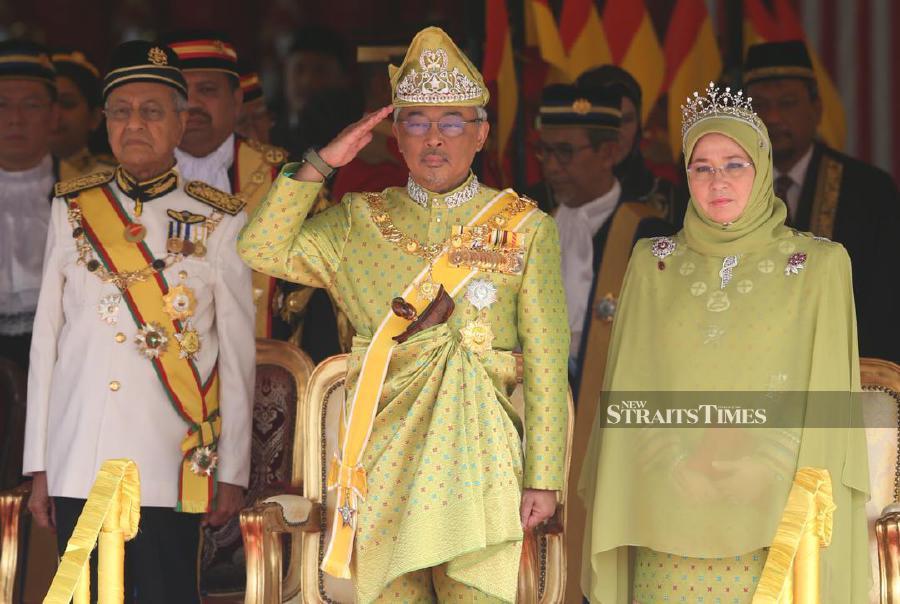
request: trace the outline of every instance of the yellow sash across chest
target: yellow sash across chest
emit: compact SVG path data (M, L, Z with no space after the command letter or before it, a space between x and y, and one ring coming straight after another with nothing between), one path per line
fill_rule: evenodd
M411 322L389 310L374 334L364 357L355 389L344 407L340 424L339 445L339 456L332 461L327 482L328 488L337 490L336 508L330 538L321 567L323 571L335 577L350 578L350 566L356 529L358 504L367 497L367 474L361 464L376 416L391 356L396 343L392 338L405 330ZM469 226L482 225L514 232L522 228L538 210L532 202L523 199L510 190L504 190L493 199L470 221ZM420 314L430 301L414 294L417 284L430 273L435 283L442 284L449 295L454 298L478 271L470 267L452 264L446 249L416 276L403 292L403 296Z
M213 451L220 433L221 421L219 414L219 381L216 367L203 381L194 362L189 358L181 358L178 349L174 344L174 334L181 333L184 326L181 321L172 319L166 312L163 298L170 290L162 271L155 271L148 278L132 283L120 292L138 328L153 323L163 327L167 333L170 343L158 357L147 361L151 362L162 386L178 414L188 425L188 432L181 444L183 458L180 470L177 510L192 513L203 513L210 510L215 496L215 470L196 473L192 470L192 459L197 449L209 447ZM123 235L125 228L131 221L113 193L105 185L86 190L69 200L70 208L74 205L80 209L85 234L95 251L99 260L107 269L118 273L140 271L155 260L148 246L143 242L128 242Z

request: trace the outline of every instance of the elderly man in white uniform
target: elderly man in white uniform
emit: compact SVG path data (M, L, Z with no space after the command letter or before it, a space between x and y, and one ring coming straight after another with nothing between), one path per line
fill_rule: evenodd
M141 531L126 549L129 592L145 602L198 602L196 570L200 523L221 524L240 509L249 476L250 431L254 364L253 307L250 273L236 254L235 239L245 220L241 200L200 182L185 182L174 168L174 151L185 129L186 85L175 53L165 46L139 41L122 44L115 52L103 88L111 148L120 164L115 170L58 184L52 207L43 276L31 351L24 470L35 478L29 507L39 525L55 525L61 552L69 538L100 465L109 458L131 458L138 464L141 483Z

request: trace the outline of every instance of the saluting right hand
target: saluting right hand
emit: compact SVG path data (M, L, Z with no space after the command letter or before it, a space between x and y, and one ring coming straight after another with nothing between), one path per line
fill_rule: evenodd
M348 126L342 131L327 145L318 151L320 157L329 165L335 169L344 166L354 159L361 149L371 142L373 136L371 132L376 125L393 112L393 105L388 105L376 111L365 115L362 119ZM302 181L321 181L322 177L311 165L307 164L300 171L294 175L295 179Z

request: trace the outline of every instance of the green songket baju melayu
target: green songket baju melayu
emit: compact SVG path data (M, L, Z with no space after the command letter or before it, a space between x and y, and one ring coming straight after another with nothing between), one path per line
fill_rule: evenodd
M860 415L850 393L860 390L855 318L849 257L841 245L784 227L786 205L773 194L771 148L764 125L731 115L705 118L686 130L684 148L687 159L703 134L721 133L736 141L751 158L756 174L746 209L730 226L708 220L692 198L683 229L673 239L639 240L630 260L613 326L602 409L621 391L653 398L655 392L679 392L695 405L730 400L721 393L758 393L773 410L781 400L804 398L794 421L757 427L629 427L610 424L606 412L598 413L578 488L588 511L581 588L593 604L631 604L633 597L643 604L659 601L714 602L749 603L780 520L796 469L807 466L829 470L834 490L833 540L821 557L822 603L839 604L867 602L869 570L865 508L868 476L864 429L849 427ZM811 392L829 393L817 398Z
M360 602L370 602L395 576L448 562L447 575L505 601L514 601L522 535L519 513L522 487L555 490L563 488L567 417L567 316L560 270L558 236L553 219L536 210L520 229L525 241L524 267L519 273L479 272L455 298L455 309L448 322L420 332L394 349L363 463L368 477L368 494L358 509L354 577ZM427 264L425 260L384 238L365 194L347 194L340 205L306 220L320 185L287 178L296 165L288 165L238 240L241 255L253 269L291 281L327 289L357 330L348 370L348 400L356 384L365 350L392 304ZM386 189L380 198L395 228L424 245L447 242L453 226L469 223L499 192L480 185L472 174L458 189L440 195L415 186ZM516 364L511 352L518 348L524 355L525 429L507 400L516 384ZM466 335L475 324L489 326L494 341L484 351L467 344Z

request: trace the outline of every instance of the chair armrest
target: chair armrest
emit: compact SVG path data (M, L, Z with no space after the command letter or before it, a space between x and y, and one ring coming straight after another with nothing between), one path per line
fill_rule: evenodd
M12 489L0 493L0 602L12 602L16 580L21 538L20 530L22 514L27 512L27 500L31 492L31 483L27 482Z
M245 552L247 576L245 598L245 604L282 604L282 586L283 556L281 534L285 533L318 532L321 508L319 503L298 495L276 495L241 511L240 523Z

